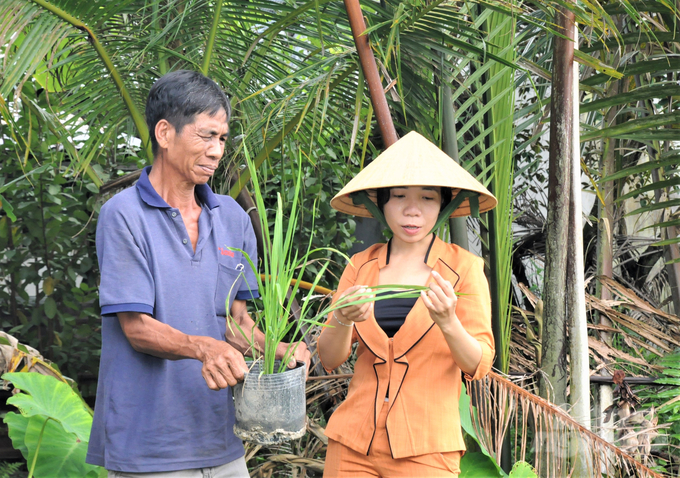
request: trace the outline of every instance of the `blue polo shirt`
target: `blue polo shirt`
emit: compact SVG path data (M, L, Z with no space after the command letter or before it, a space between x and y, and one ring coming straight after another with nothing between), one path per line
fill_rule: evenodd
M199 236L195 253L178 209L170 207L156 192L149 181L147 166L134 188L127 189L114 196L102 207L97 225L96 244L101 275L100 302L102 313L102 348L96 406L86 462L114 471L137 472L158 472L217 466L237 459L244 454L243 444L233 435L234 411L230 388L218 391L209 390L201 374L202 362L192 359L172 361L137 352L130 345L115 314L119 312L142 312L187 334L225 340L227 300L257 298L257 281L242 253L226 249L231 246L244 250L256 264L256 241L249 217L231 197L214 194L207 185L196 186L196 194L202 209L198 222Z

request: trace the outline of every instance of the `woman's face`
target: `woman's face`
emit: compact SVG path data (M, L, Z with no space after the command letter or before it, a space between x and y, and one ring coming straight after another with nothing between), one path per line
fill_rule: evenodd
M390 189L390 196L384 207L384 213L387 223L394 234L394 238L407 243L416 243L426 238L434 226L441 208L441 187L412 186L410 187L394 187Z

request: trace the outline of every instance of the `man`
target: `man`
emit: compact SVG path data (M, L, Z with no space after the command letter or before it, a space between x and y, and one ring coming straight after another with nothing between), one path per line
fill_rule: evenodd
M248 215L230 197L215 195L206 183L218 167L229 131L230 103L217 84L197 72L177 71L161 77L150 90L145 112L154 154L154 166L145 168L136 186L114 196L101 208L96 239L101 274L100 301L102 312L102 350L96 408L86 462L106 467L110 477L154 476L183 477L248 477L242 442L233 435L234 411L230 387L241 381L247 368L243 355L248 352L248 345L237 330L234 335L226 326L226 309L248 336L255 326L247 312L245 300L258 297L255 278L242 254L228 249L232 247L246 251L251 258L256 258L256 241ZM309 352L301 343L294 357L309 364ZM263 344L263 334L255 328L256 343ZM282 344L278 355L282 357L286 344Z

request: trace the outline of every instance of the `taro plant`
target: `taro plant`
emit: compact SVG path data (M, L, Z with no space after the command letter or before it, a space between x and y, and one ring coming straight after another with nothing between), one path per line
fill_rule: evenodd
M277 192L274 220L271 227L267 218L267 210L256 168L244 146L244 153L251 176L254 198L260 221L265 250L261 262L261 275L257 266L245 251L235 248L230 249L242 253L255 274L260 295L261 308L255 314L254 320L265 336L263 351L255 346L254 338L249 336L229 317L228 327L235 327L250 344L254 356L262 361L262 374L278 373L286 370L286 365L294 355L299 342L291 343L277 369L275 353L279 345L287 337L292 337L296 340L303 340L313 326L325 326L324 319L327 314L338 308L338 304L317 310L313 306L315 291L331 262L326 258L316 259L317 254L324 251L332 251L350 261L347 255L331 247L312 248L314 222L308 244L300 250L294 240L301 212L300 195L302 180L302 155L299 156L297 172L292 189L292 203L287 213L287 224L284 209L284 203L281 193ZM358 293L343 300L342 306L351 305L389 298L408 297L417 297L421 290L428 290L425 286L384 285L372 287L368 294L360 298ZM312 284L306 284L304 293L302 278L307 267L316 262L318 271ZM303 296L297 320L291 320L294 301L299 292ZM311 209L312 217L316 217L316 200Z
M4 422L8 427L13 446L20 451L26 460L29 468L29 477L77 476L89 478L106 477L106 469L85 463L92 421L92 411L70 385L50 375L17 372L3 374L2 379L10 382L21 392L8 399L7 403L18 408L20 413L9 412L4 418Z

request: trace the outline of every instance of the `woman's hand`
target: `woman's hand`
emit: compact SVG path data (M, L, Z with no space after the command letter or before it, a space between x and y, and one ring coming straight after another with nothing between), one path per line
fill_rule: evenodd
M373 308L373 302L366 302L359 304L351 305L339 308L334 311L334 317L342 323L349 324L353 322L362 322L368 319L371 315ZM370 295L367 287L362 285L356 285L345 290L335 305L340 305L344 302L352 302L369 298ZM357 297L357 293L362 295Z
M452 327L458 319L455 312L457 303L457 297L450 282L442 278L440 274L433 270L431 273L435 280L429 284L430 290L421 292L424 303L428 309L431 318L444 332Z

